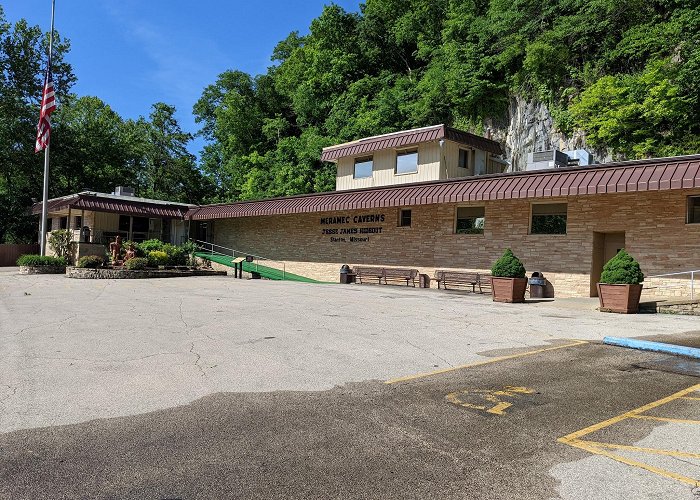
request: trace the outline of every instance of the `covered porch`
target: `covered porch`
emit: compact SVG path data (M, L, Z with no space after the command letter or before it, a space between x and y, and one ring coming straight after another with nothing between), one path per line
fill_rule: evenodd
M140 242L151 239L158 239L164 242L179 245L185 242L189 236L189 221L184 221L184 215L192 205L143 198L127 195L109 194L86 191L48 201L47 233L61 229L70 231L73 235L73 240L77 243L76 258L86 255L104 253L104 249L119 236L125 241ZM41 202L32 206L32 213L41 215Z

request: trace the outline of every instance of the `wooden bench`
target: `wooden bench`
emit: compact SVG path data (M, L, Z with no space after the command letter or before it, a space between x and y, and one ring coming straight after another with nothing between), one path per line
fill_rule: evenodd
M386 285L388 280L397 281L401 281L405 280L408 287L410 283L415 288L415 280L419 272L415 269L384 268L384 280Z
M357 282L361 284L363 279L377 279L380 285L384 279L384 284L388 284L388 280L395 281L406 281L407 286L411 285L415 287L415 281L419 271L415 269L387 268L373 267L355 267L353 270L356 275Z
M438 288L448 289L448 285L455 286L472 286L472 292L475 293L477 286L479 289L479 293L484 293L483 288L491 288L491 275L471 272L440 270L436 270L434 277L438 284Z

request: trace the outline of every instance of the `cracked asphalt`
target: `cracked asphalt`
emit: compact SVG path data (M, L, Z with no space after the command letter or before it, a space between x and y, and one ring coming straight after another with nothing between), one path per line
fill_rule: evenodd
M60 276L18 276L15 269L2 269L0 279L0 498L696 498L685 484L556 442L560 437L698 383L698 377L648 367L662 364L662 356L592 344L569 345L574 338L598 342L606 335L672 338L699 330L697 318L648 315L624 316L595 313L589 304L563 301L517 305L492 304L487 297L398 287L319 285L234 280L228 277L130 281L71 280ZM614 438L632 446L643 441L649 447L671 446L662 429L675 423L643 421L644 426L614 428ZM456 391L471 406L486 406L470 399L472 391L506 390L511 405L501 415L450 403L445 397ZM499 358L507 359L390 385L386 380ZM697 442L697 431L674 427L673 436L684 436L684 444ZM687 420L700 415L687 408L677 411ZM519 357L508 356L553 347L557 349ZM532 393L509 392L504 387L527 387Z

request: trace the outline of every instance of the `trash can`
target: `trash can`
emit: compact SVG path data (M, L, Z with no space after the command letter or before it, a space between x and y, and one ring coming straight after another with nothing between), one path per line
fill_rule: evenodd
M351 268L347 265L343 265L340 269L340 284L348 284L355 283L356 274L352 272Z
M538 272L534 272L531 277L528 281L530 292L530 298L545 298L546 280L542 274Z
M430 279L429 275L425 274L419 274L419 287L422 288L430 288Z

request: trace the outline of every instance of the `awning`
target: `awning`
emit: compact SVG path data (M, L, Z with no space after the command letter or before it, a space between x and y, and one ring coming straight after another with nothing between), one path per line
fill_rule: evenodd
M443 203L468 202L507 199L544 198L696 188L700 188L700 155L605 164L598 166L563 168L526 172L510 173L404 185L315 194L237 203L204 206L188 210L184 218L195 220L201 220L271 215L380 208Z

